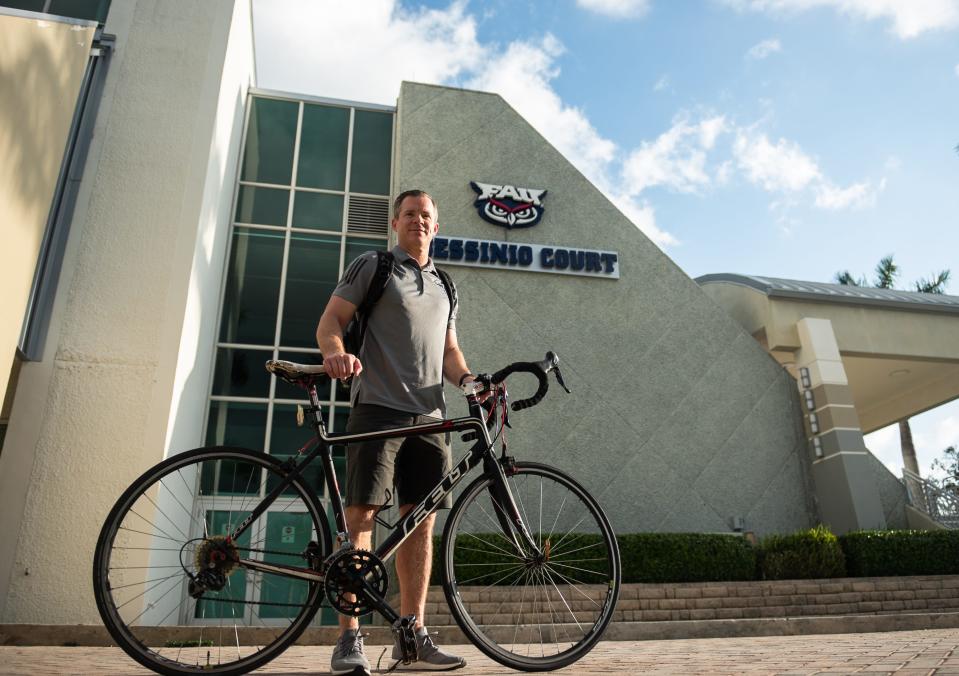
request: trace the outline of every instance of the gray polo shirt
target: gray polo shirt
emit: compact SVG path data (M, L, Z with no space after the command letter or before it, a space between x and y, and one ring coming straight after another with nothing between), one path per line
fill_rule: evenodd
M455 329L455 313L451 318L447 293L431 259L423 268L404 250L397 246L392 251L395 261L391 278L382 296L371 312L359 357L365 370L352 381L351 403L375 404L411 413L445 417L445 402L443 392L443 358L447 329ZM365 297L377 266L377 252L367 252L356 258L348 268L332 293L358 306Z

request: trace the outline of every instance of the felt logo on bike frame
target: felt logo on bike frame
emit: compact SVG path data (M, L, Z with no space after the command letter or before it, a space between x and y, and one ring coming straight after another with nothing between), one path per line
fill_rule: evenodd
M509 229L530 227L538 223L542 216L544 207L542 201L548 190L517 187L509 185L490 184L473 181L469 184L477 194L474 204L481 218L493 224Z

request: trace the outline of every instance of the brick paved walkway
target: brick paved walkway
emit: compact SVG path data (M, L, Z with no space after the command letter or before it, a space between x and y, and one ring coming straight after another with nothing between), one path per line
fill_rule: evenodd
M586 659L558 673L608 676L612 674L775 674L783 676L805 674L896 674L900 676L959 675L959 629L876 633L721 639L698 639L633 642L602 642ZM99 676L146 673L115 648L25 647L0 647L0 674L95 674ZM271 674L326 674L331 650L327 647L295 646L258 673ZM471 646L456 646L455 650L466 657L471 664L456 674L501 675L516 673L485 658ZM383 648L370 646L367 651L374 663Z

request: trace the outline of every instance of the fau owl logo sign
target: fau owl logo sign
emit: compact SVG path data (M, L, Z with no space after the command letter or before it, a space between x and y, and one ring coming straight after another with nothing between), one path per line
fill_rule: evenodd
M515 187L508 185L488 184L473 181L470 185L478 195L474 204L480 216L486 221L509 229L530 227L539 222L543 212L542 201L548 190Z

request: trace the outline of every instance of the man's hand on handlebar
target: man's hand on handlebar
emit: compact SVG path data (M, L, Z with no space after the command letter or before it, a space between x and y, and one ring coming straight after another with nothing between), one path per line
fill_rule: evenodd
M475 394L479 403L484 403L493 393L489 386L489 383L484 382L473 375L470 374L464 377L461 388L466 395Z
M361 373L363 369L362 363L355 355L344 352L340 352L325 356L323 362L327 375L332 378L344 380Z

